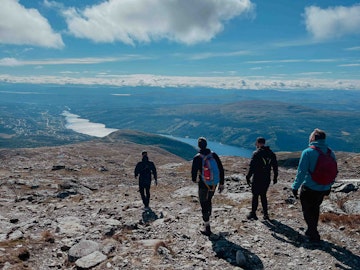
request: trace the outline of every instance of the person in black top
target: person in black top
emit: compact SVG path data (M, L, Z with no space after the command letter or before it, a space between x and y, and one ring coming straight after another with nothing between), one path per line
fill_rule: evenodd
M157 173L156 168L153 162L149 160L148 156L146 151L142 151L142 161L137 163L137 164L134 171L135 179L139 174L139 190L145 209L149 209L150 195L150 188L151 184L152 176L153 175L155 181L155 185L157 185Z
M218 188L219 192L222 192L224 188L224 169L221 161L218 155L207 148L207 139L201 136L198 140L199 153L196 154L193 159L191 173L193 182L198 182L198 194L201 207L202 211L202 216L204 223L204 230L200 232L205 235L210 236L211 235L210 222L210 218L212 210L212 198L215 192L217 185L206 185L202 178L203 157L211 153L216 162L218 168L219 186Z
M276 156L270 148L269 146L265 146L265 139L262 137L258 137L255 143L257 150L253 152L248 172L246 176L247 183L251 185L252 195L252 210L246 218L258 220L256 213L258 205L258 200L260 195L260 197L263 210L264 219L269 219L268 211L267 192L270 185L271 179L271 167L273 170L273 183L276 184L278 176L278 165Z

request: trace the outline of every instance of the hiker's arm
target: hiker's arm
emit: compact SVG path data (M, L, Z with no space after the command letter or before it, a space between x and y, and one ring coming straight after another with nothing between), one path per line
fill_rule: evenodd
M198 163L199 163L199 158L197 157L195 157L192 162L192 166L191 175L192 181L195 182L197 181L198 173L198 172L201 167Z
M246 176L247 181L249 181L252 176L253 175L256 162L256 155L254 154L251 159L250 162L248 172Z
M304 181L306 176L309 172L309 160L308 153L307 151L303 151L300 158L296 177L292 185L292 189L294 190L298 190L301 185Z
M134 177L136 178L138 176L139 172L139 164L137 164L134 170Z
M274 185L276 182L277 184L278 174L278 164L276 155L273 152L272 154L272 161L273 175L274 173L273 178Z
M219 169L220 177L220 185L224 185L224 180L225 178L223 165L219 157L216 153L213 153L213 155L217 163Z
M152 171L154 178L154 179L157 183L157 171L155 166L153 162L152 167Z

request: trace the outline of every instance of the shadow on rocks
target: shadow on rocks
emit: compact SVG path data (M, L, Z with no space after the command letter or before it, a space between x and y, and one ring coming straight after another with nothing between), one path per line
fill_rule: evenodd
M212 242L212 246L215 253L217 257L225 260L232 265L241 267L242 269L255 270L260 270L264 269L264 265L258 256L250 251L226 239L224 235L220 233L221 234L213 234L209 236L209 240Z
M142 216L142 221L145 225L146 224L150 223L158 219L159 218L157 214L150 208L147 208L143 211Z
M338 260L342 265L338 264L336 264L337 269L344 269L348 270L353 269L359 269L360 261L360 257L354 254L350 251L343 247L341 247L325 240L321 240L321 241L317 243L313 243L309 241L307 237L294 230L294 229L276 220L268 220L262 222L273 232L272 235L277 240L291 244L297 247L301 247L312 250L321 250L329 254ZM346 265L345 268L343 265Z

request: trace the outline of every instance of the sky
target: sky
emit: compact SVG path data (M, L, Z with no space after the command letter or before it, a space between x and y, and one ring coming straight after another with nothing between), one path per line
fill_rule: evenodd
M318 1L260 0L67 0L0 0L0 83L69 84L123 86L203 87L239 89L327 90L331 89L360 90L360 1L322 0Z

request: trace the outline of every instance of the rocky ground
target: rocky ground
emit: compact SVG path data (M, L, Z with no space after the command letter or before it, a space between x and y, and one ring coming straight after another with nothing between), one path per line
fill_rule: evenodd
M271 221L262 221L261 206L258 212L259 220L249 222L246 218L250 208L251 193L244 179L249 159L237 157L222 157L226 173L226 190L221 194L216 194L213 201L212 229L214 234L208 238L200 234L201 222L200 206L197 197L197 185L190 181L191 163L155 147L147 147L150 159L157 165L159 177L158 186L152 186L151 211L144 211L133 174L134 167L144 146L123 142L107 143L89 142L80 144L49 148L23 149L0 149L0 269L9 269L209 269L360 269L360 205L359 200L360 154L337 153L340 171L337 182L323 204L319 229L322 239L321 244L311 244L304 236L305 224L302 215L300 203L291 196L290 186L296 173L294 153L277 153L281 164L278 183L270 187L268 195Z

